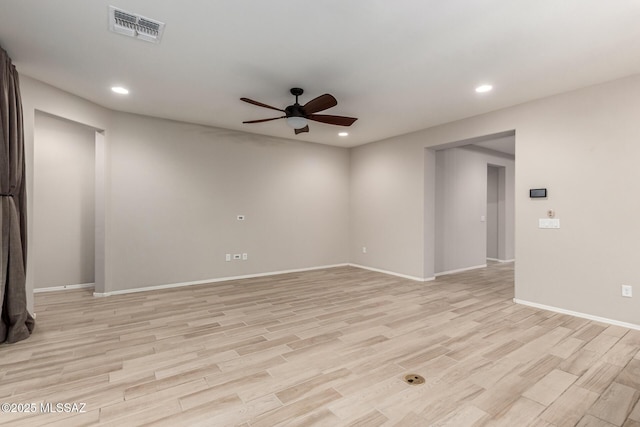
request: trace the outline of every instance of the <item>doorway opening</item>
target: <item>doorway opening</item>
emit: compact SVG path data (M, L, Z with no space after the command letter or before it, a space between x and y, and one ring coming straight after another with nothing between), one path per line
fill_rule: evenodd
M487 187L486 228L486 259L489 261L499 261L503 262L507 260L506 251L505 231L506 223L505 198L505 187L506 168L502 166L487 164Z
M92 127L36 110L34 133L33 240L33 280L35 292L63 289L95 286L97 274L101 274L103 267L96 259L96 251L102 239L96 239L100 223L97 210L98 170L97 153L100 133Z
M515 130L453 142L425 149L425 277L432 277L485 267L488 261L508 262L514 260L515 246Z

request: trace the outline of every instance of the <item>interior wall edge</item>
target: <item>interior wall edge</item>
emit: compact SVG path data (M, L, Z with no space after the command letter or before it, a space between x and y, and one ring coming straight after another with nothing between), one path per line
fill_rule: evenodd
M403 278L415 281L422 282L426 282L435 280L435 276L420 278L422 277L413 276L388 270L380 269L363 265L350 263L348 265L353 267L362 269L381 273Z

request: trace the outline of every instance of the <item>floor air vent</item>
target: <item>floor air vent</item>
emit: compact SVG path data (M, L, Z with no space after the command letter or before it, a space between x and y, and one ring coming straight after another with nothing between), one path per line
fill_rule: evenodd
M109 9L109 29L114 32L158 44L162 36L165 24L161 22L157 21L110 6Z

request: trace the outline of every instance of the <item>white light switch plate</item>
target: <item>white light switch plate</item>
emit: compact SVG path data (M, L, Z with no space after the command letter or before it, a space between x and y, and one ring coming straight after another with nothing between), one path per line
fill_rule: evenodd
M559 229L560 227L560 220L556 218L540 218L539 221L539 228L544 229Z

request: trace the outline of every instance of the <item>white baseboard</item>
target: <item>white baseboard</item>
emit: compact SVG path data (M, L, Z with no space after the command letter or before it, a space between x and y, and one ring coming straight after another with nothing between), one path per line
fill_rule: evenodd
M414 276L407 275L400 273L369 267L356 264L349 264L349 266L386 274L395 276L412 280L417 281L424 282L431 281L435 279L435 277L422 278Z
M489 261L493 261L501 263L506 263L515 262L515 259L511 259L505 260L494 258L485 258Z
M37 288L33 290L33 293L40 293L60 291L66 290L79 289L88 288L92 288L96 285L93 283L87 283L83 284L66 285L53 287L41 288Z
M579 312L577 312L560 308L522 300L514 298L513 300L515 303L532 307L545 310L573 316L590 320L636 330L640 330L640 325L629 323L601 317Z
M331 268L348 266L349 264L345 263L343 264L327 265L307 268L287 270L253 274L247 275L226 277L186 282L176 283L157 285L145 287L120 290L102 293L94 292L93 297L106 297L110 296L142 292L175 288L212 283L236 280L263 277L291 273L318 270Z
M487 264L481 264L483 265L479 265L458 269L452 270L436 273L435 272L435 277L463 272L487 267Z

